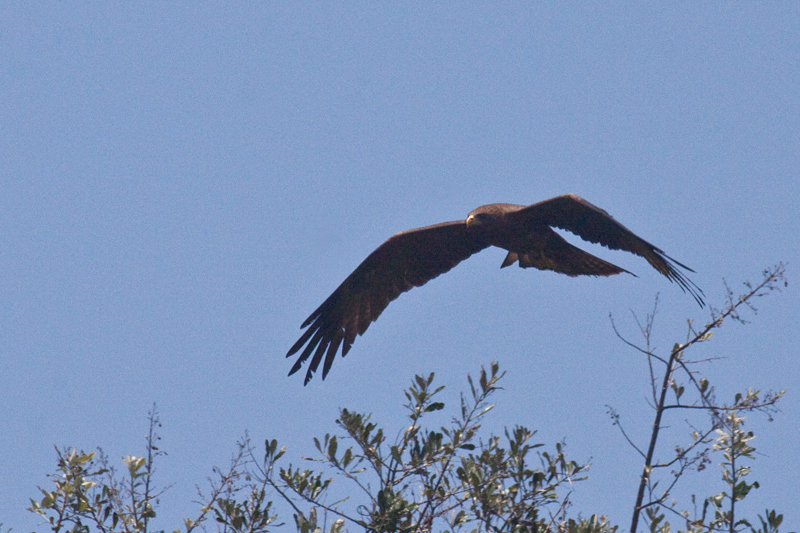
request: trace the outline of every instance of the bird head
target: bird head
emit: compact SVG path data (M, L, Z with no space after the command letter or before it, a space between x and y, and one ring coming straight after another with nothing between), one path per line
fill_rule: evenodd
M491 224L502 214L497 211L495 204L484 206L482 206L470 212L466 220L466 224L468 227L475 226L486 226Z
M484 225L488 221L488 217L483 214L479 214L475 215L473 214L469 214L466 220L467 227Z

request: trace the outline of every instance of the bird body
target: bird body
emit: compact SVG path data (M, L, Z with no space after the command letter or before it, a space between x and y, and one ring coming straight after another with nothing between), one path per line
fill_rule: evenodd
M655 269L689 293L702 306L702 291L679 271L677 267L693 271L634 234L601 209L572 193L527 206L501 203L484 205L470 212L465 220L447 222L397 233L372 252L302 324L306 330L287 353L288 358L303 349L289 374L294 374L311 357L304 383L308 383L324 358L322 378L326 377L340 346L342 355L346 355L357 335L362 335L390 303L402 293L419 286L444 273L472 255L490 246L496 246L509 251L500 268L517 263L522 268L532 267L573 276L583 275L608 276L628 271L594 256L568 243L553 228L569 231L585 240L611 249L627 251L645 258Z

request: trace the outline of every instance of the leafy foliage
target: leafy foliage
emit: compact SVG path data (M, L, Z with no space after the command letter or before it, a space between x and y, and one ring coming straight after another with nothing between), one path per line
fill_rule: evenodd
M275 440L265 440L263 454L257 451L247 436L240 440L228 470L214 468L208 494L199 493L201 505L196 517L183 520L186 533L215 526L222 533L263 533L281 527L273 500L292 509L295 529L302 533L338 533L349 529L373 532L458 532L616 533L618 528L601 515L569 517L571 488L587 477L588 465L568 459L560 442L549 450L534 440L536 432L522 426L507 427L502 435L482 435L482 426L504 374L494 362L482 369L476 381L468 375L468 389L447 425L430 425L431 414L446 410L433 374L416 377L405 392L407 424L398 431L387 431L366 414L342 408L336 421L338 432L314 439L317 454L302 467L283 465L286 449ZM750 479L750 463L756 458L752 432L744 430L743 412L761 411L771 416L782 394L752 390L735 394L731 404L717 403L714 386L698 371L698 364L709 359L692 359L690 355L728 319L741 321L740 308L754 309L752 300L780 287L783 277L783 264L765 271L763 281L735 299L731 290L725 310L712 310L712 320L697 332L690 321L686 342L675 344L668 357L660 357L650 344L655 309L640 328L646 343L641 347L622 339L645 355L649 370L654 418L648 446L638 446L629 436L616 409L608 409L624 438L644 460L630 531L637 532L642 516L650 533L669 533L672 527L666 516L674 513L686 533L739 532L778 533L784 516L769 508L756 520L740 517L737 505L761 485ZM122 457L124 469L118 473L101 451L89 453L57 449L56 473L52 475L53 489L41 489L42 498L32 501L29 510L43 517L52 532L147 533L164 489L154 489L155 459L166 454L158 448L160 422L154 405L149 418L146 455ZM708 469L719 456L724 491L703 498L699 517L681 509L670 498L676 485L690 472ZM711 414L705 426L690 426L688 443L673 445L663 460L663 418L676 411Z
M162 454L156 445L159 439L155 431L160 423L154 407L149 416L150 426L146 457L127 456L122 459L128 474L120 480L102 452L83 453L75 450L61 451L57 449L57 474L51 476L56 488L50 491L42 489L43 497L40 501L32 500L29 510L45 518L55 533L65 530L76 532L90 532L93 525L98 531L144 532L148 530L148 521L155 516L154 508L162 491L153 491L151 484L155 458Z
M417 376L406 394L409 425L392 444L388 442L383 431L365 415L342 409L337 424L345 435L328 435L315 443L323 463L354 484L355 491L363 494L366 502L348 512L341 501L326 505L324 496L332 481L315 471L290 467L279 470L278 478L270 477L275 465L269 454L265 458L262 472L269 483L286 495L291 494L296 502L310 504L369 531L427 531L436 530L511 531L548 530L556 527L558 511L567 507L568 498L559 499L558 488L580 480L586 466L566 459L559 443L554 453L538 452L539 468L530 465L532 452L543 446L529 442L535 432L520 426L505 432L505 438L490 436L484 443L478 439L481 419L494 407L487 402L498 389L497 383L503 376L494 362L488 372L482 368L477 384L469 377L470 395L462 395L459 413L448 427L429 429L423 426L425 415L446 407L435 398L444 387L433 387L433 373L426 378ZM339 443L345 441L353 443L341 452ZM556 509L549 515L541 513L552 506Z
M658 301L640 329L645 341L645 346L638 346L628 341L614 328L620 338L646 356L650 374L652 405L655 412L650 439L646 451L632 442L622 425L619 412L609 407L609 413L627 441L644 459L637 498L634 506L630 531L636 531L643 510L651 532L669 533L671 527L663 511L675 513L683 519L687 532L714 531L736 532L751 525L747 520L734 521L736 503L747 496L750 490L759 486L757 482L749 483L744 479L751 470L738 462L742 459L753 459L754 449L748 443L754 436L741 430L744 419L735 413L757 411L769 414L775 411L775 405L785 391L761 393L758 389L736 394L732 404L721 404L716 401L714 386L696 370L698 364L708 360L691 359L686 353L712 338L714 332L728 319L745 322L741 314L743 308L756 311L753 301L785 286L784 265L780 264L764 271L762 281L756 285L745 283L746 291L737 297L727 288L727 306L723 310L711 309L711 321L697 332L689 320L686 342L674 344L668 358L659 357L651 346L651 334ZM702 516L691 519L689 511L680 511L669 499L674 488L688 471L706 469L712 452L719 452L724 456L722 478L731 491L704 498ZM710 421L701 429L691 425L689 445L673 445L674 455L666 460L655 460L664 414L674 410L710 413ZM783 517L768 509L766 518L759 517L765 529L774 526L775 532ZM714 509L714 519L706 522L708 509ZM687 402L687 387L694 392L694 398ZM663 375L654 370L660 365L664 367ZM719 435L715 442L712 437L715 433ZM671 390L675 399L668 398Z

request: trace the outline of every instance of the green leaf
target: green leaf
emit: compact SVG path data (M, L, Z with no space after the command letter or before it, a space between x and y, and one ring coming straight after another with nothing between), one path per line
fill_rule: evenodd
M445 407L445 404L441 402L433 402L435 403L431 403L427 408L426 406L425 412L431 412L441 410Z
M683 386L679 386L673 379L671 382L671 386L676 396L676 399L680 399L684 391L684 387Z
M123 462L129 470L131 477L138 477L142 475L139 471L145 464L145 457L127 456L122 458Z
M335 458L338 446L337 438L334 435L330 440L328 444L328 454L331 459L335 461Z
M50 493L45 493L45 497L42 499L41 504L40 504L42 508L51 508L53 505L56 499L56 494L57 493L54 492Z

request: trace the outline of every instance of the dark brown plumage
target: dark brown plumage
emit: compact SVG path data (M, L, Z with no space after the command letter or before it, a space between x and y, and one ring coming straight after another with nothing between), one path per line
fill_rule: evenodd
M306 385L324 359L322 378L326 378L340 345L342 356L346 355L357 335L361 335L389 304L401 294L448 271L465 259L489 246L496 246L509 251L500 268L516 263L523 268L533 267L574 276L583 275L606 276L628 271L594 256L570 244L554 231L554 227L569 231L587 241L600 244L610 249L627 251L645 258L655 269L689 293L703 307L702 291L676 268L693 271L634 234L601 209L572 193L527 206L508 204L489 204L473 210L466 220L447 222L395 234L370 254L300 326L307 329L287 353L288 358L303 349L289 374L294 374L311 357L305 379Z

